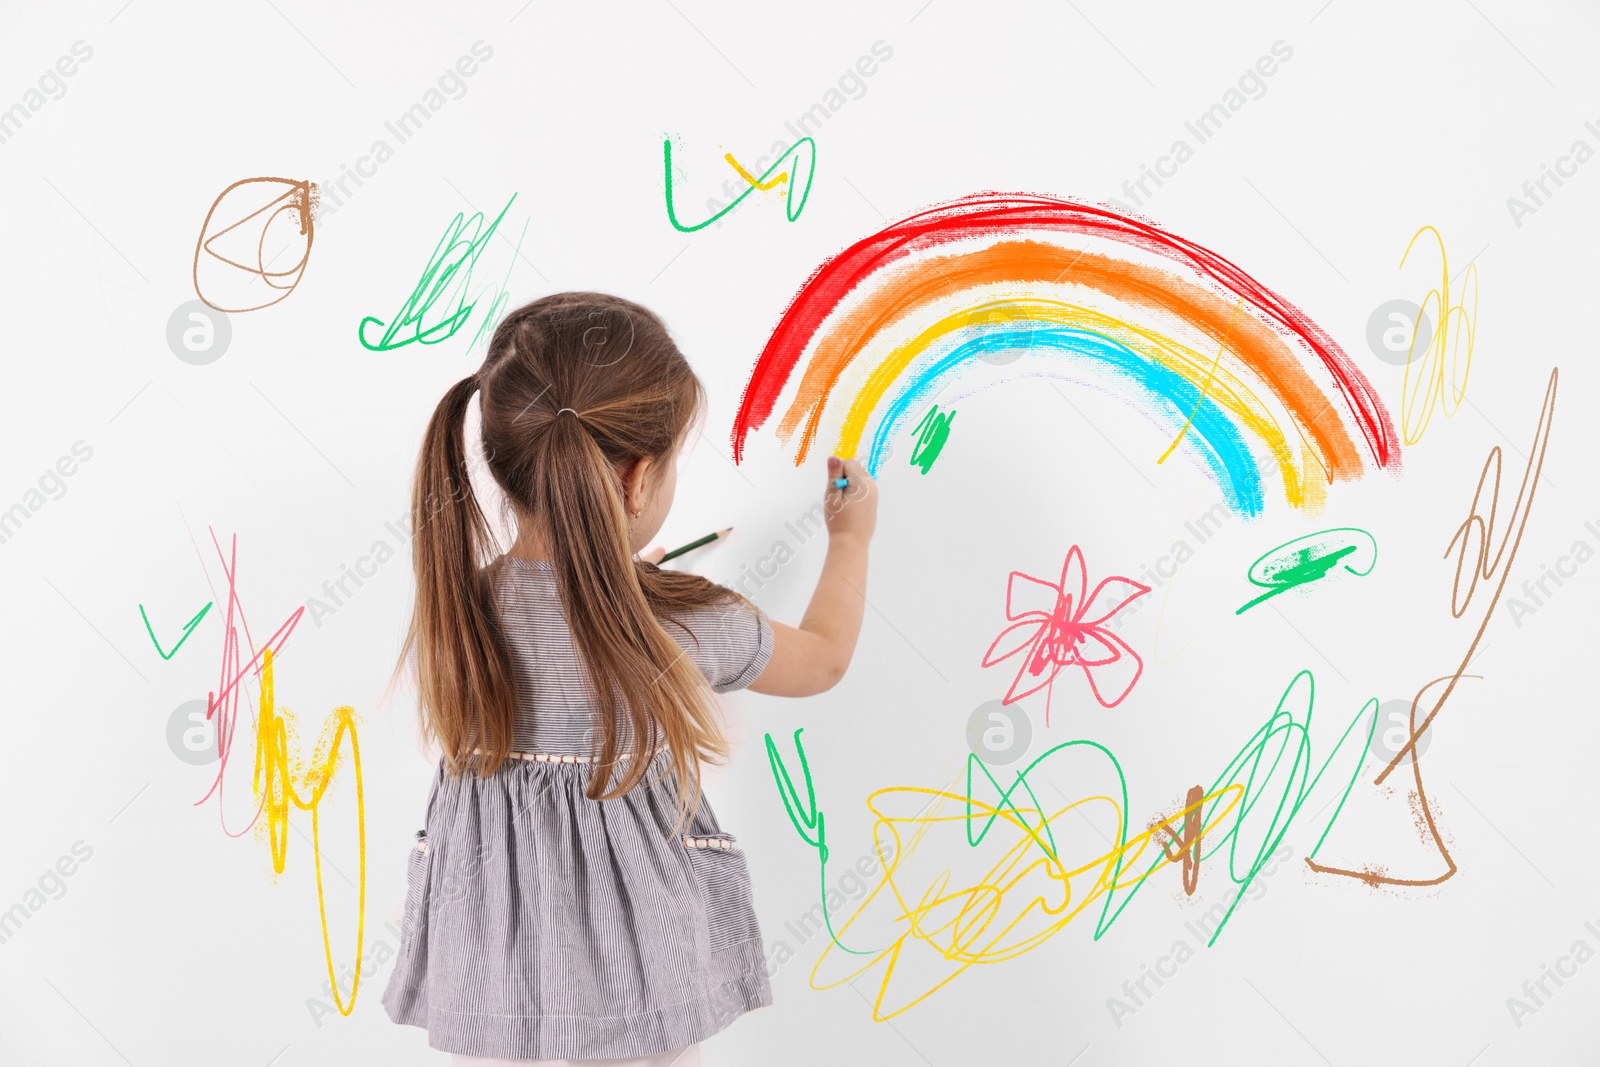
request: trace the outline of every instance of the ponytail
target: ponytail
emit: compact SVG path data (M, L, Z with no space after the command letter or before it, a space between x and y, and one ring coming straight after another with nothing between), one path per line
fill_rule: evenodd
M593 769L585 793L595 801L619 797L639 784L664 751L676 776L680 825L700 804L699 762L728 755L713 693L695 661L666 629L694 612L743 600L735 592L693 575L664 570L633 559L622 473L641 458L669 464L705 398L701 384L657 317L637 304L596 293L564 293L539 299L508 314L495 330L483 368L448 391L427 427L413 494L417 596L408 643L416 648L426 731L438 742L450 773L494 774L513 747L519 701L509 645L501 631L488 564L493 538L469 484L463 426L472 397L481 385L482 439L490 472L515 509L519 528L535 527L551 560L561 603L594 700Z
M456 774L471 766L480 773L493 773L511 750L516 714L516 691L509 649L502 632L488 575L482 570L494 540L471 487L464 436L467 410L479 384L476 374L457 383L445 394L428 423L413 487L413 562L416 578L416 598L407 645L415 649L426 732L439 744L448 768Z
M587 791L592 799L610 799L630 791L644 776L653 757L664 748L684 789L679 790L680 819L699 804L699 759L721 759L728 753L708 687L694 659L664 630L656 606L668 607L686 578L698 590L718 590L703 580L662 571L632 559L622 484L615 467L597 444L589 424L628 419L628 411L587 411L582 417L557 414L546 437L550 456L546 476L536 484L535 510L545 518L563 604L579 657L586 667L596 706L595 773Z

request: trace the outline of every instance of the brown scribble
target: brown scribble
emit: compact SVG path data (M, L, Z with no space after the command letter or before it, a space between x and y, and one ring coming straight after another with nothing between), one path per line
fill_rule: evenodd
M1383 885L1392 881L1388 876L1388 867L1380 865L1373 865L1354 873L1356 877L1375 891Z
M1438 801L1432 801L1426 810L1424 807L1421 794L1413 789L1408 792L1407 799L1412 815L1413 825L1423 843L1428 843L1430 836L1428 828L1430 817L1437 823L1439 816ZM1450 843L1454 844L1454 836L1446 829L1443 834Z
M314 216L318 194L317 186L309 181L270 177L255 177L235 182L222 191L208 210L195 250L193 269L194 289L201 300L218 311L236 313L258 310L280 302L293 292L305 271L314 238ZM247 306L224 306L223 297L208 295L201 279L203 262L209 267L207 286L224 286L240 272L282 292L267 301ZM297 261L283 270L270 269L286 249L279 248L268 254L267 244L273 222L283 213L290 212L305 245ZM244 206L237 202L249 194L234 197L236 210L253 205L254 209L239 217L225 210L216 230L212 228L220 206L237 190L254 185L285 186L280 194L258 207L254 199ZM254 221L260 232L246 231L241 237L244 242L255 237L254 263L232 258L213 247L217 242ZM225 265L227 271L217 271L216 264Z
M1500 576L1482 619L1454 673L1431 680L1421 687L1411 703L1409 739L1373 781L1380 786L1409 753L1414 777L1416 808L1445 865L1444 872L1431 877L1399 878L1390 876L1386 868L1370 867L1360 871L1323 865L1308 858L1306 862L1313 871L1359 879L1370 885L1435 886L1451 878L1458 869L1435 818L1422 778L1421 762L1415 751L1417 739L1432 723L1464 677L1478 677L1465 674L1499 602L1527 525L1548 445L1558 387L1559 369L1552 368L1528 460L1498 548L1490 555L1500 508L1502 449L1497 445L1491 448L1480 473L1468 516L1459 524L1443 555L1458 552L1451 599L1451 613L1457 620L1465 614L1479 583ZM1442 683L1444 687L1419 725L1416 712L1429 692ZM1477 555L1469 571L1465 569L1469 552L1475 547ZM1489 491L1488 516L1482 514L1486 487ZM1463 597L1462 582L1464 574L1471 574Z
M1205 791L1203 785L1194 785L1188 790L1184 803L1181 830L1175 833L1165 820L1156 826L1178 849L1174 852L1165 841L1157 841L1170 863L1182 859L1182 883L1185 894L1192 896L1197 890L1201 855L1199 846L1202 829L1202 810L1205 798Z

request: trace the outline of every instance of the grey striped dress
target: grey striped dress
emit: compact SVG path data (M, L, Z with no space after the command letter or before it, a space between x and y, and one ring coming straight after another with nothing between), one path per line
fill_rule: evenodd
M393 1021L427 1028L430 1046L452 1053L509 1059L638 1057L683 1048L714 1034L746 1011L772 1003L745 859L703 798L685 837L677 830L677 787L667 754L660 754L645 781L617 800L594 801L583 795L592 770L589 764L513 759L488 778L434 776L424 826L410 855L401 949L382 1002ZM517 668L521 702L513 749L521 752L577 756L590 754L593 703L547 563L502 556L492 570ZM718 693L743 688L758 676L772 655L772 629L764 613L742 602L695 613L667 627Z

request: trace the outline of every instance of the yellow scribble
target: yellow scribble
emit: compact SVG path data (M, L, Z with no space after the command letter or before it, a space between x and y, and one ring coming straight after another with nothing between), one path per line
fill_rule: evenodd
M1425 225L1413 235L1400 262L1402 270L1418 238L1429 232L1436 240L1440 257L1440 284L1423 298L1418 316L1418 324L1428 313L1431 304L1438 324L1424 353L1416 354L1417 331L1414 326L1403 379L1400 409L1400 424L1405 445L1410 446L1420 442L1437 407L1442 409L1445 419L1454 416L1464 398L1474 346L1478 290L1476 263L1468 264L1462 286L1463 298L1470 286L1472 311L1468 312L1464 303L1452 304L1450 294L1450 273L1443 238L1433 226ZM1414 384L1412 366L1421 362ZM1445 369L1447 350L1450 364L1448 375Z
M354 709L344 705L330 712L308 768L303 772L300 790L294 785L295 772L291 765L290 740L294 732L294 716L276 707L274 696L273 651L268 647L262 657L260 707L255 758L254 793L262 795L274 871L279 874L284 872L287 855L288 818L291 806L311 813L313 846L320 920L325 956L333 998L342 1016L353 1012L360 979L364 929L366 866L363 787ZM341 742L348 732L355 787L359 852L359 897L354 976L347 1006L341 998L334 966L325 903L319 828L319 807L337 771Z
M770 191L786 180L787 175L783 172L763 184L738 163L731 153L725 153L725 159L739 175L753 188L763 191Z
M975 964L992 964L1015 958L1043 944L1105 894L1130 889L1173 862L1181 862L1185 853L1155 861L1143 874L1128 875L1152 841L1153 829L1073 867L1057 853L1045 828L1066 814L1095 803L1108 805L1117 821L1116 839L1125 832L1123 810L1113 798L1103 795L1080 798L1047 815L1040 808L992 806L960 792L914 787L891 787L871 793L866 804L876 817L873 831L883 872L879 881L826 947L811 971L809 985L823 991L851 981L881 963L887 964L873 1006L874 1021L887 1021L922 1002ZM1017 830L1016 839L974 886L951 888L955 873L948 867L934 872L921 890L896 878L897 871L911 856L899 827L911 824L916 842L937 823L965 830L971 824L991 824ZM886 888L895 924L904 930L889 946L871 955L862 965L831 982L819 985L816 976L844 935ZM884 1011L901 953L917 947L928 949L952 966L927 989L900 992L893 1010ZM1235 783L1214 791L1165 819L1171 823L1218 800L1226 800L1200 833L1200 839L1215 830L1242 800L1245 786ZM925 798L917 815L891 815L882 810L880 797ZM1080 901L1074 902L1072 877L1095 874ZM943 816L937 810L952 801L959 803L963 813ZM893 840L888 855L881 829ZM1002 915L1002 905L1015 914L1007 922ZM970 852L965 841L954 847Z

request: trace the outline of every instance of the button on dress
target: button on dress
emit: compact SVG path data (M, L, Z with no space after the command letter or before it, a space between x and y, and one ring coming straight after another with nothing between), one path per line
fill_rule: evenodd
M441 766L431 785L425 823L409 856L408 887L398 959L382 1001L393 1021L427 1028L430 1046L453 1054L510 1059L641 1057L686 1047L709 1037L749 1010L772 1003L745 857L703 798L686 829L677 827L678 786L667 753L659 753L642 783L616 800L594 801L584 795L594 768L586 763L509 759L491 777L449 776ZM490 567L516 669L520 702L513 750L562 756L589 756L594 719L592 694L561 608L554 572L547 562L503 557ZM761 673L774 649L771 625L761 610L742 601L692 612L664 625L718 693L744 688Z

